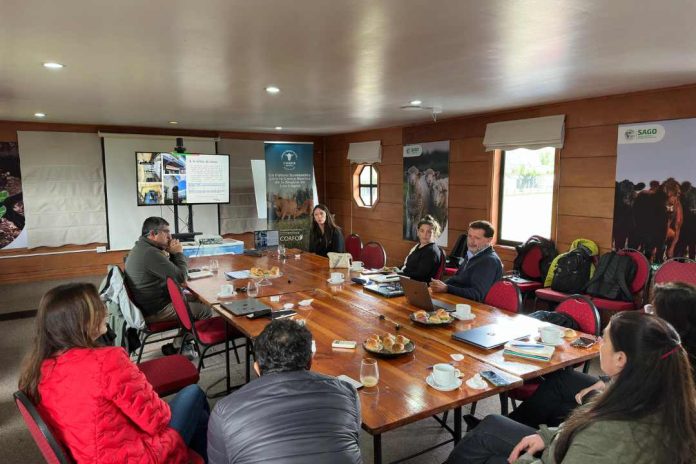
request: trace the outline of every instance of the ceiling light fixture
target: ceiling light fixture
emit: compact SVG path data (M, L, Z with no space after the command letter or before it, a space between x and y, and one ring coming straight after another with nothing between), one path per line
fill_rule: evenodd
M281 130L284 128L281 126L277 126L276 125L275 130Z
M413 100L408 104L416 106L420 106L422 103L422 101L420 100Z
M44 62L43 65L45 68L54 69L60 69L64 67L64 65L56 62Z
M37 112L38 113L34 113L34 116L38 118L42 118L46 117L46 114L45 113Z
M409 104L400 106L400 109L407 111L420 110L425 110L430 111L433 119L433 121L437 122L437 115L442 113L442 107L438 106L424 106L421 101L417 100L412 100Z
M274 86L267 86L265 89L266 92L270 94L276 94L280 92L280 90L278 87Z
M169 124L173 125L177 125L178 123L178 121L169 121Z

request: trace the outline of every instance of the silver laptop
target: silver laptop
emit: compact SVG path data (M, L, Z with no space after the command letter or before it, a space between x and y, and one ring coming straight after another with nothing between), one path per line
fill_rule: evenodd
M457 340L485 349L490 349L499 347L510 341L527 337L534 331L525 325L499 324L490 324L471 329L454 333L452 337Z
M236 316L242 316L254 313L271 311L271 308L255 298L246 298L248 299L237 300L221 303L222 307Z
M454 305L432 298L429 292L427 283L414 280L404 276L400 276L400 280L401 286L408 301L411 304L427 311L433 311L439 308L442 308L449 312L454 312L455 308Z

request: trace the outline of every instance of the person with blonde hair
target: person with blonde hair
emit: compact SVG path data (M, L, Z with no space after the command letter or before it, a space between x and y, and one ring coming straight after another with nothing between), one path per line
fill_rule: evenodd
M36 320L36 333L32 349L25 362L19 382L19 389L33 401L42 416L77 463L99 462L108 463L181 463L188 462L188 445L205 458L207 445L206 438L209 407L203 391L196 385L187 386L168 404L159 397L140 370L131 362L123 347L100 346L97 339L106 332L106 310L93 284L75 283L54 287L41 298Z

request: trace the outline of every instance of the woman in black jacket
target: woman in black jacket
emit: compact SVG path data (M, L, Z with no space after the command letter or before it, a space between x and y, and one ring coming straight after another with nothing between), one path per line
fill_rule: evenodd
M318 204L313 208L312 219L312 223L310 231L310 236L309 251L318 255L326 257L329 252L336 252L341 253L345 252L345 248L343 236L340 228L336 225L328 208L322 204Z
M440 224L431 215L427 215L418 222L417 233L419 243L411 249L405 261L401 274L416 280L423 282L430 282L431 278L436 278L443 258L443 254L440 248L435 243L441 232Z

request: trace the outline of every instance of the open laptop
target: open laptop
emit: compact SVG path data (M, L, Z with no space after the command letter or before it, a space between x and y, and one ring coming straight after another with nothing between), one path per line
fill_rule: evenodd
M279 246L279 230L263 230L261 231L254 231L254 248L257 250L265 250Z
M449 312L454 312L455 308L454 305L432 298L429 292L427 283L414 280L404 276L400 276L400 284L409 303L427 311L433 311L439 308L444 309Z
M404 295L404 291L402 287L399 282L393 282L389 283L375 283L367 284L363 286L364 289L378 294L388 298L400 296Z
M512 340L524 338L530 335L534 330L524 325L500 324L489 324L468 330L457 332L452 335L454 339L485 349L490 349L499 347Z
M249 298L242 300L237 300L221 303L222 307L236 316L244 316L253 313L270 311L271 308L255 298Z

